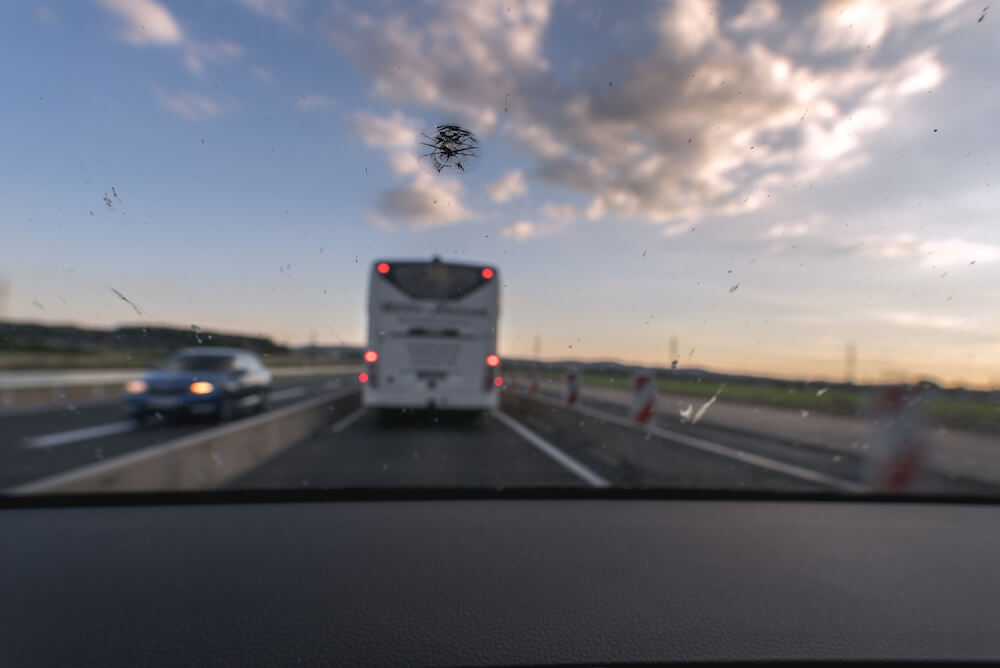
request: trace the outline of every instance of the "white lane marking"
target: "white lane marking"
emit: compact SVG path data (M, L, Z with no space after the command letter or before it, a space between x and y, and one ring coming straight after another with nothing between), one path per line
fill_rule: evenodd
M134 421L122 421L111 423L51 434L27 439L23 445L28 448L44 448L57 446L105 436L133 431L138 427Z
M516 420L498 410L493 410L491 415L552 459L591 486L603 488L610 486L609 482Z
M273 401L281 401L305 395L307 391L308 387L294 387L270 393L270 399Z
M743 451L699 438L677 432L653 425L649 425L643 429L649 433L660 438L679 443L706 452L747 463L757 467L849 492L866 492L871 491L869 487L802 467ZM637 427L628 419L578 404L572 411L602 421L635 430ZM562 403L537 396L533 400L568 410Z
M334 424L331 428L331 432L336 433L342 432L353 424L365 414L365 407L360 407Z

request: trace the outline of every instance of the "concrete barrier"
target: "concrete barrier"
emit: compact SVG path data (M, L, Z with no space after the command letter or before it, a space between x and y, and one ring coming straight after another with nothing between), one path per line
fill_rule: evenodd
M355 386L322 395L263 415L199 432L193 435L3 491L12 494L43 494L172 491L194 491L218 487L257 466L334 420L357 408L360 404L360 393Z

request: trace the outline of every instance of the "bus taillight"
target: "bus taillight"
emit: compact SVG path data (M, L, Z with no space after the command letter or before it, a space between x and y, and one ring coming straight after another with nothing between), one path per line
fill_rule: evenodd
M494 378L493 385L498 388L503 386L503 378L498 376L498 377Z
M369 379L369 375L365 372L361 372L358 377L359 382L363 383L367 383Z
M495 273L493 269L486 267L481 270L481 274L482 278L488 280L493 277Z
M378 273L383 274L383 275L389 273L390 269L389 263L385 262L381 262L377 264L377 269Z
M373 350L369 350L364 353L364 358L365 362L370 363L375 363L378 359L378 353Z
M500 358L495 354L491 354L486 357L486 362L487 366L491 367L495 367L499 366L500 362Z

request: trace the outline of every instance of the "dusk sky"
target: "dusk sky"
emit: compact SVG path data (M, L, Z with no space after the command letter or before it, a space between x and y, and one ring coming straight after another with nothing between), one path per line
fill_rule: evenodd
M1000 17L978 3L945 0L796 2L765 0L654 2L384 2L73 0L41 3L9 2L0 11L0 232L0 277L9 288L0 315L9 319L109 326L142 322L267 335L286 343L364 343L367 275L373 258L441 257L496 265L503 283L500 335L502 355L530 356L537 334L544 358L610 359L668 366L671 336L678 338L680 365L804 378L843 378L847 343L856 344L860 380L924 376L947 382L1000 385L1000 86ZM418 162L418 134L444 121L463 125L479 135L483 154L471 172L436 174Z

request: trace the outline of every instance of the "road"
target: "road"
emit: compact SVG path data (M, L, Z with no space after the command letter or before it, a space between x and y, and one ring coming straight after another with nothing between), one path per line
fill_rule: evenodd
M557 392L545 391L533 398L505 389L501 408L472 422L443 414L410 414L385 423L363 409L339 415L337 420L226 483L229 488L350 487L486 487L617 486L683 489L749 489L791 492L827 490L849 492L866 491L864 454L709 424L680 425L673 415L658 415L651 429L638 429L626 419L626 406L610 397L584 395L576 408L567 408ZM122 403L106 402L79 407L0 416L0 488L23 484L172 441L213 426L209 423L181 423L141 429L122 419ZM271 402L276 406L298 404L354 379L328 378L277 381ZM913 491L936 493L995 493L1000 485L931 471L922 475Z
M124 399L117 399L73 405L40 407L0 413L0 489L42 478L186 436L213 426L211 420L178 422L140 428L132 421L126 419ZM320 378L275 379L270 400L272 408L291 404L342 384L347 376L329 376Z

